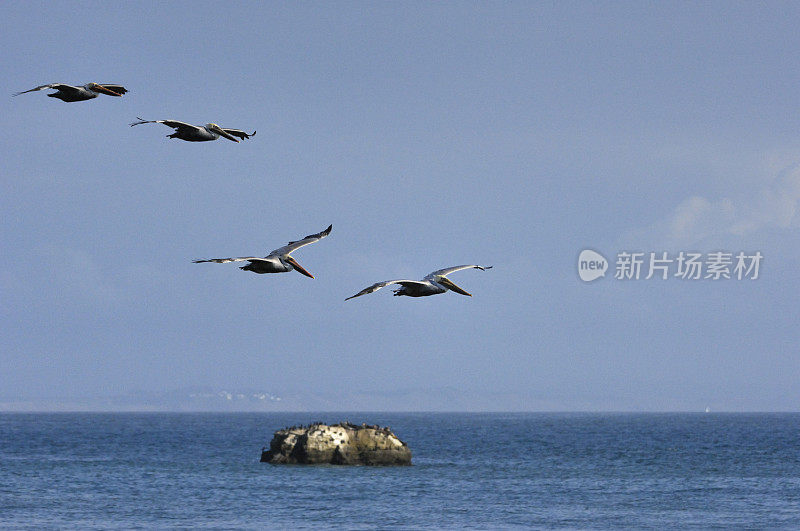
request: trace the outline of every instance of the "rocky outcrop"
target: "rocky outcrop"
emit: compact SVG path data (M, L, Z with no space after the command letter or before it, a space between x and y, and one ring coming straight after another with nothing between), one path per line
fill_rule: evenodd
M276 464L325 464L348 465L411 465L411 453L407 444L394 435L389 427L381 428L375 425L343 423L328 425L321 423L314 423L308 426L299 426L278 430L274 435L269 448L262 451L261 462Z

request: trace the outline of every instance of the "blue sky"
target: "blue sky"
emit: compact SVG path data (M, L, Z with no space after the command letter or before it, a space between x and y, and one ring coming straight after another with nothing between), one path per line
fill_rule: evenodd
M300 3L94 3L6 2L1 5L3 65L2 210L0 409L131 394L144 396L188 388L262 389L290 396L324 396L329 409L612 410L797 410L800 387L800 351L796 321L800 251L800 77L796 59L800 10L795 3L680 2ZM599 280L586 284L577 277L577 255L588 247L613 260L618 251L760 251L764 258L758 280ZM333 224L331 236L296 253L297 260L315 275L254 275L229 264L191 264L193 258L258 255ZM345 303L344 298L381 279L422 277L435 269L466 263L493 265L491 271L460 271L451 278L474 295L396 298L386 289ZM259 131L250 141L190 143L164 138L172 131L158 124L128 127L138 116ZM131 91L123 97L67 104L38 93L10 95L44 83L82 84L92 82L123 84Z

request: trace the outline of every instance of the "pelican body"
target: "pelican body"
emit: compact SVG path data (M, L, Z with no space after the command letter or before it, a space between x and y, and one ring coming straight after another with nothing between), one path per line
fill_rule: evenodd
M162 120L148 121L137 117L139 121L129 124L133 126L148 123L161 123L176 130L166 137L171 138L175 138L187 141L194 142L212 141L222 137L235 142L240 142L235 137L242 139L246 139L256 134L256 131L250 134L238 129L225 129L214 123L209 123L204 126L197 126L174 120Z
M246 261L249 263L240 267L240 269L260 274L289 272L295 270L300 273L311 278L315 277L301 266L290 254L302 247L316 242L330 234L332 228L332 224L327 228L319 233L307 236L300 240L291 242L285 246L271 251L265 258L253 257L221 258L198 260L194 260L193 263L205 263L209 262L218 263L224 263L240 261Z
M90 83L82 86L74 86L56 83L38 86L32 89L16 93L12 96L17 96L25 93L47 89L55 89L57 92L47 94L47 96L59 99L65 102L72 102L83 101L97 98L99 94L104 94L117 97L120 97L128 91L122 85Z
M395 296L421 297L440 294L451 291L467 296L473 296L448 279L447 275L460 270L473 268L483 270L489 269L493 266L464 265L437 270L424 277L423 280L411 280L401 279L384 281L376 283L368 287L356 294L344 300L352 299L370 293L372 293L390 284L397 284L401 286L397 289L393 290Z

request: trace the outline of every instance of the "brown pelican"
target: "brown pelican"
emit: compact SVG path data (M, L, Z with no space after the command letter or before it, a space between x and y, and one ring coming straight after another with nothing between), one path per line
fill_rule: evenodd
M290 242L285 246L272 251L265 258L255 257L219 258L215 259L199 260L193 260L193 263L203 263L207 262L222 263L241 261L249 261L247 265L240 267L240 269L260 274L289 272L294 269L300 273L314 279L312 274L299 265L295 259L291 257L291 253L304 246L314 243L327 236L333 230L331 225L321 232L312 235L306 236L301 240Z
M53 83L39 86L32 89L13 94L14 97L25 93L47 89L56 89L58 92L47 94L47 96L59 99L65 102L74 102L87 100L96 98L100 93L112 96L120 97L128 91L122 85L89 83L82 86L74 86L58 83Z
M238 143L234 136L242 139L246 139L256 134L255 130L251 135L239 129L224 129L214 123L209 123L204 126L197 126L174 120L161 120L149 121L136 117L140 121L129 124L133 126L148 123L160 123L175 129L175 132L166 137L182 139L186 141L197 142L216 140L221 136Z
M401 296L420 297L440 294L450 290L463 295L473 296L461 288L448 279L447 275L456 271L472 268L483 270L489 269L493 266L461 265L435 271L427 275L420 281L399 279L401 280L391 280L376 283L366 288L354 295L345 299L347 300L371 293L391 284L398 284L402 287L394 290L394 296Z

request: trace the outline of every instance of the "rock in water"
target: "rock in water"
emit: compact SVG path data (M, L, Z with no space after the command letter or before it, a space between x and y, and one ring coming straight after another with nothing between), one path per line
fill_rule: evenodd
M332 425L317 423L306 426L287 428L275 432L269 448L262 451L261 462L276 464L326 464L349 465L411 465L411 453L407 444L394 435L389 428L381 428L364 424L360 426L345 422Z

